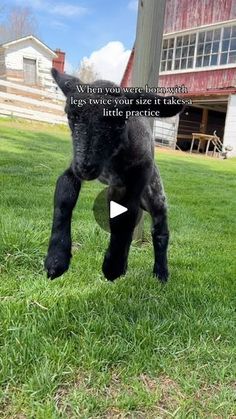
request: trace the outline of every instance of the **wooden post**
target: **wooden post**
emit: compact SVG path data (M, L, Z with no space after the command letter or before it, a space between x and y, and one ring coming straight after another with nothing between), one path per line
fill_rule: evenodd
M216 144L214 144L213 157L215 157L216 149Z
M193 135L191 143L190 152L191 154L192 152L195 139L194 135Z
M211 140L208 140L207 143L205 155L206 154L207 156L208 152L208 151L210 143Z
M206 133L207 129L208 117L208 110L207 108L203 108L202 113L202 118L200 126L200 132L202 133Z
M162 41L164 22L166 0L139 0L138 16L135 45L132 85L136 87L137 86L144 87L146 83L150 86L158 86L158 77L161 57ZM139 224L136 228L134 234L134 240L142 240L143 234L143 215ZM153 118L150 118L151 129L153 130Z
M198 146L197 151L199 152L201 144L201 139L199 138Z
M200 132L206 134L207 132L208 115L208 110L207 108L203 108L202 111L202 118L200 126ZM204 150L206 145L206 141L203 141L201 145L201 149L204 153ZM199 151L200 147L199 147L198 151Z

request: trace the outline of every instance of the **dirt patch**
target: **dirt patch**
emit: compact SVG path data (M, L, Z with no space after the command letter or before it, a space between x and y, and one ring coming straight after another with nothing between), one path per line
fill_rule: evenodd
M124 389L124 386L122 382L121 381L119 374L118 374L113 371L111 374L111 377L109 385L105 387L104 391L104 395L108 397L113 400L116 400L120 395Z
M83 373L78 374L72 385L66 387L62 387L58 389L54 397L57 410L68 418L73 417L73 413L68 399L71 392L80 390L90 395L107 400L109 406L105 412L98 417L102 419L154 419L170 417L171 413L175 411L178 407L179 401L183 396L177 383L169 377L164 375L154 378L146 374L140 375L139 380L145 391L154 396L155 404L147 410L140 399L140 406L130 413L118 407L121 400L124 394L131 397L134 393L134 389L131 384L124 383L117 372L112 371L110 380L108 385L96 388L91 385L91 379Z
M123 413L123 412L116 408L115 408L111 407L113 408L108 409L105 414L101 416L101 419L121 419L128 418L128 416Z
M61 413L65 414L68 418L71 417L72 413L71 407L70 406L67 402L67 396L68 396L70 392L70 388L68 387L62 388L64 387L59 387L54 397L56 409Z
M182 393L180 386L177 381L164 374L154 377L144 373L139 376L138 379L144 391L151 396L149 406L146 406L142 396L137 395L137 389L141 389L137 384L137 380L129 383L122 381L118 371L111 371L111 375L108 383L95 386L93 385L94 381L91 377L82 372L79 373L72 384L58 389L55 398L56 407L61 414L68 418L74 418L74 412L69 400L70 394L74 391L80 391L86 395L87 394L106 402L107 409L95 418L100 419L167 419L178 416L178 411L184 403L188 396ZM203 384L195 393L191 394L191 398L208 417L220 418L220 411L214 415L210 410L210 406L214 399L220 397L222 386L217 383L213 385ZM129 397L135 402L134 410L128 411L128 407L124 407L122 402L124 395ZM230 387L233 391L236 387L236 382L231 382ZM233 415L229 416L230 419L236 419ZM83 414L83 408L81 405L81 414Z
M183 397L180 391L179 385L169 377L163 375L156 378L151 377L147 374L143 374L138 378L147 392L152 394L156 400L155 404L151 407L146 409L142 404L142 400L140 400L140 409L132 412L128 412L122 411L113 406L110 407L102 417L105 419L148 419L169 418L174 411L178 408L179 403L179 399ZM124 384L112 379L109 388L110 394L116 398L120 396L128 391L132 394L132 388ZM111 397L111 404L114 400L114 397Z
M220 398L222 391L224 391L225 387L220 384L217 383L213 385L208 385L206 384L201 386L195 395L195 398L206 411L209 410L209 406L211 402L214 402L214 400ZM227 388L232 391L235 392L235 397L236 395L236 382L233 382L229 384ZM231 419L235 419L236 417L235 415L232 415L228 417ZM214 415L213 417L217 418L221 416Z
M146 416L151 418L158 417L163 417L161 418L169 417L169 415L178 408L179 400L184 398L184 397L180 390L178 383L169 377L164 375L162 375L156 378L152 378L147 375L143 374L140 378L144 384L145 388L150 392L156 395L157 398L155 406L148 412L146 412Z
M14 406L12 399L6 392L6 394L2 396L1 400L0 401L0 418L3 419L27 419L27 417L24 412ZM13 390L11 387L11 391ZM9 394L11 394L10 392L9 390Z

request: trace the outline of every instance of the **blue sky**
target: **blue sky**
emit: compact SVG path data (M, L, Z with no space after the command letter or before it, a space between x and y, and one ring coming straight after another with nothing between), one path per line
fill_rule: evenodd
M66 1L46 0L8 0L7 7L13 5L30 7L36 17L38 24L38 32L40 39L53 49L58 48L66 52L66 57L69 65L77 68L81 60L85 56L89 57L92 52L99 50L111 41L118 41L122 43L125 50L130 50L133 45L136 31L137 9L137 0L70 0Z

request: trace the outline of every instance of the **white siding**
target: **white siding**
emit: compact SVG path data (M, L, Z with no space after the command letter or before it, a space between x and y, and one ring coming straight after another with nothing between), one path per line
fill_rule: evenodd
M37 83L38 85L47 89L52 89L53 84L53 80L50 73L50 70L52 66L52 61L53 57L49 52L34 41L29 39L16 44L11 45L6 48L5 57L5 64L7 69L23 71L23 58L27 58L36 60L37 66Z
M224 135L224 147L228 146L233 148L233 150L229 152L228 151L228 156L236 156L236 95L231 95L229 98L226 117Z
M5 75L5 51L3 47L0 47L0 76Z

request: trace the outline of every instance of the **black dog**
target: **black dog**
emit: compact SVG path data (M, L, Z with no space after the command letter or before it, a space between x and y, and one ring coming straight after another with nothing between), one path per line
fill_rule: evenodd
M149 212L153 223L152 234L155 258L153 273L163 282L168 280L167 251L169 234L167 220L167 210L164 192L159 172L154 161L154 146L152 133L147 119L139 116L127 119L123 116L109 117L103 115L104 105L98 100L89 103L89 99L110 98L110 109L115 109L115 98L125 99L119 107L125 116L125 110L140 111L153 109L159 112L159 117L170 117L180 112L183 108L183 104L164 104L163 97L159 97L159 103L153 100L158 97L150 93L141 93L142 99L149 99L148 104L137 105L136 100L140 94L134 93L105 93L105 87L117 86L107 81L95 81L92 86L101 88L102 94L96 94L90 95L86 92L79 92L78 86L84 86L78 78L59 73L56 69L52 69L52 74L55 80L67 98L66 111L73 141L73 159L71 165L58 179L55 192L53 224L45 266L48 276L52 279L60 276L68 269L71 257L71 223L72 213L79 195L81 184L84 180L92 180L97 178L102 182L109 185L109 199L115 201L128 208L127 212L117 217L110 219L110 229L111 233L109 246L106 252L102 268L105 276L108 280L114 280L125 273L127 269L127 260L133 233L139 212L140 207Z

